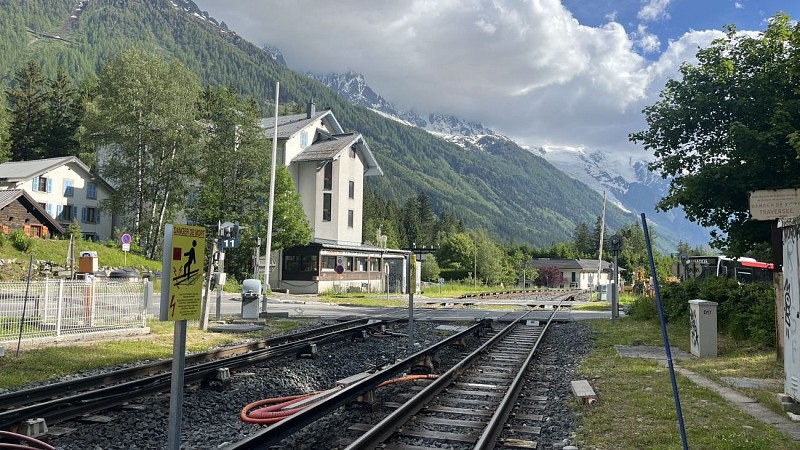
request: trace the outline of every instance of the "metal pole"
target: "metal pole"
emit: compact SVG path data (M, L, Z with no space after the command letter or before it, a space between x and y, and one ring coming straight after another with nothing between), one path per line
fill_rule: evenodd
M187 320L179 320L174 322L174 333L172 366L170 404L168 436L168 450L179 450L181 447L181 426L183 410L182 405L184 390L185 354Z
M221 320L222 294L224 284L223 282L225 250L221 248L219 251L218 278L217 288L216 307L216 317L215 315L217 321Z
M270 190L268 206L268 222L266 240L266 248L265 252L266 258L264 280L264 287L265 293L264 302L262 302L262 309L266 312L266 290L269 285L269 279L271 255L272 236L275 186L275 180L277 160L277 146L278 124L278 109L280 84L276 80L275 93L275 115L274 130L270 169Z
M474 288L476 288L477 278L477 243L474 243L474 272L473 270L474 277L473 282Z
M23 302L23 310L20 322L20 327L19 332L18 343L16 351L16 357L18 357L20 352L21 342L24 326L25 321L26 309L32 273L32 267L34 255L31 253L30 258L29 267L26 286L25 294Z
M659 313L662 331L662 335L670 373L672 386L683 447L684 450L688 450L688 445L677 384L674 370L674 366L671 352L660 294L658 281L647 223L645 214L641 212L641 217L651 271L653 279L654 292Z
M600 287L600 281L602 266L602 259L603 245L605 222L606 195L604 190L603 195L603 201L602 210L600 231L599 238L599 245L598 268L597 280L598 292L598 300L602 300L602 297Z
M411 280L415 273L415 270L412 270L412 266L415 262L412 254L409 254L407 259L408 261L408 268L407 272L408 276L408 305L409 315L408 338L408 354L414 354L414 323L413 318L414 314L413 307L413 295L416 285L415 280Z
M612 300L611 304L612 310L612 320L618 319L619 313L618 309L619 303L619 294L618 283L619 279L618 270L618 252L614 250L613 255L614 270L613 273L614 280L612 294Z
M212 256L209 260L207 275L201 309L202 314L200 324L200 329L207 330L208 324L210 302L209 301L210 297L211 279L213 275L213 268L214 256L218 250L218 244L219 238L215 238L212 248Z

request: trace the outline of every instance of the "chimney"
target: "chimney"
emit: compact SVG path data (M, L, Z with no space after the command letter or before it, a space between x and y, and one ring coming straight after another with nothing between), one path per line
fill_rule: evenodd
M315 114L315 105L313 101L313 99L312 99L308 102L307 107L307 117L308 119L312 118Z

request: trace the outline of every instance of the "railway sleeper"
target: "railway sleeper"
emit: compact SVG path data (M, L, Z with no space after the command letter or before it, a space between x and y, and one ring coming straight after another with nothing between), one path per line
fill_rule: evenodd
M439 359L437 354L427 354L422 357L417 359L411 368L410 373L414 375L428 375L434 373L436 364L439 364Z
M307 358L316 359L318 354L318 349L316 343L311 343L299 349L296 355L297 358Z

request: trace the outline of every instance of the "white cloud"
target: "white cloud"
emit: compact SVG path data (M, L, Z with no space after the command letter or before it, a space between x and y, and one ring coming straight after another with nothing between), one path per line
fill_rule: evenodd
M242 36L258 45L269 44L279 47L291 69L318 73L358 71L374 90L398 106L423 113L432 112L451 114L483 123L523 144L533 147L550 144L644 153L626 140L629 133L643 129L642 107L654 103L666 77L676 73L682 56L695 53L690 47L706 39L690 33L670 44L658 61L650 62L637 53L635 48L656 49L660 42L643 27L635 42L622 25L612 21L601 27L582 26L557 0L520 1L514 0L415 0L409 3L382 1L341 0L336 2L317 0L274 0L267 3L256 0L219 3L213 0L195 0L197 4ZM668 5L668 1L651 1L656 4Z
M661 42L657 35L647 32L647 25L639 24L636 32L632 33L632 35L637 47L641 48L644 53L656 53L660 48Z
M667 19L670 17L666 10L672 0L645 0L637 15L638 18L643 21L655 21L663 19Z
M744 4L740 2L735 2L735 8L738 9L744 9Z

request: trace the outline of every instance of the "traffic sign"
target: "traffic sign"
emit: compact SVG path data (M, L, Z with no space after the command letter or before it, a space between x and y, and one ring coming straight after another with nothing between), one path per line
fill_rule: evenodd
M121 236L122 247L122 251L126 252L130 251L130 246L132 239L130 235L131 234L126 233Z
M340 264L336 266L335 271L337 274L341 274L344 272L344 268L343 265Z

